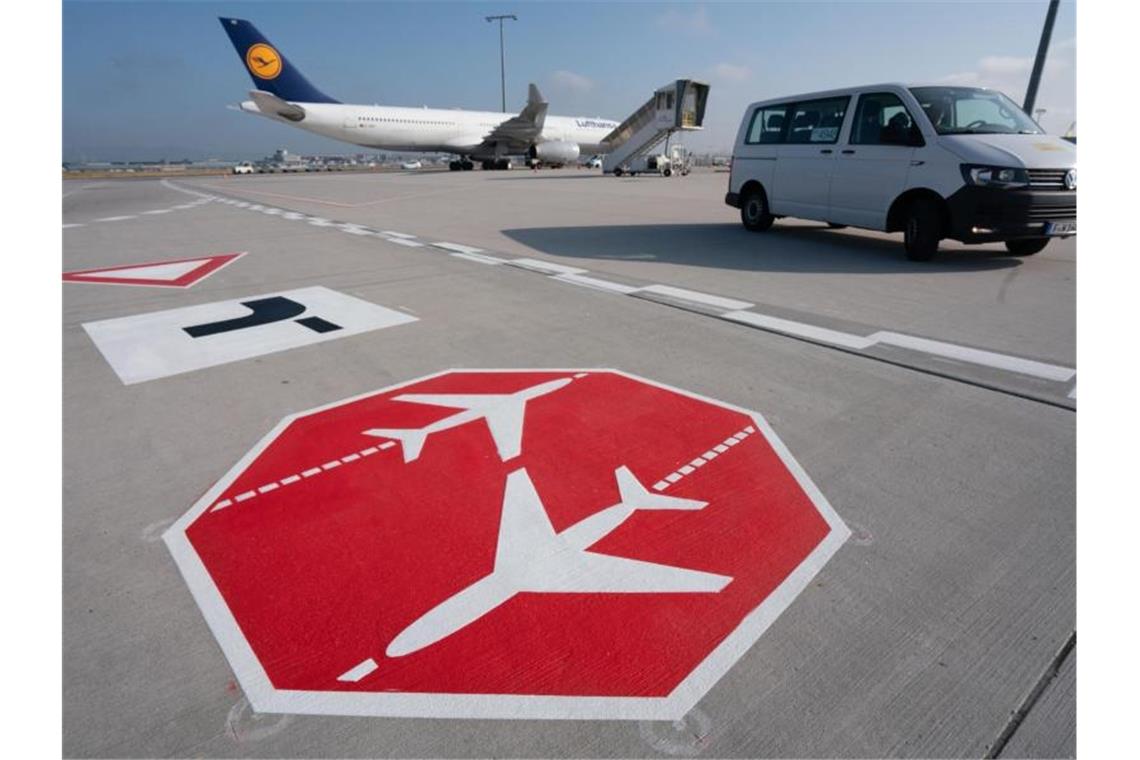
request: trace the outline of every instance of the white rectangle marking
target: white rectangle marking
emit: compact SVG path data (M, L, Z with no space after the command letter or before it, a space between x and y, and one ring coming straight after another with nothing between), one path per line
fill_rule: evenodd
M668 475L663 479L670 483L674 483L681 479L683 476L677 472L673 472Z
M724 314L723 318L745 324L810 340L861 350L873 345L874 341L865 337L748 311L737 311Z
M602 279L586 276L579 274L563 274L556 275L551 279L603 291L627 295L631 293L637 292L640 288L630 286Z
M519 258L508 261L510 265L543 273L559 275L578 275L586 273L588 270L530 258Z
M417 236L409 234L395 231L387 230L381 230L382 234L393 237L398 238L409 239L414 238Z
M387 242L405 246L406 247L424 247L424 244L411 240L400 238L386 238Z
M718 453L723 453L727 451L728 447L723 444L719 444L714 447L714 451Z
M258 493L263 494L275 490L279 488L279 484L275 482L264 485L258 488Z
M345 682L357 682L363 678L376 670L378 666L373 659L369 658L360 663L337 678L338 681Z
M728 310L741 310L750 308L754 305L751 303L676 287L665 285L652 285L639 289L643 292L649 292L681 300L693 302Z
M321 465L321 470L330 470L335 468L341 466L341 462L338 460L332 460Z
M153 210L150 210L142 212L143 214L150 215L154 215L170 213L173 209L157 209Z
M252 498L256 496L256 492L252 490L241 493L234 497L234 502L242 502Z
M691 465L683 465L678 471L681 475L686 476L694 471L695 471L695 467Z
M284 478L280 481L281 485L285 486L300 481L302 478L298 475L292 475Z
M396 445L394 441L388 441L383 443L378 446L379 449L384 450L392 447Z
M366 457L378 453L379 449L376 447L370 447L365 449L360 452L361 455Z
M232 505L233 501L229 499L225 499L216 503L210 511L215 511L226 508Z
M131 219L136 218L132 215L125 215L121 216L115 216L95 219L94 222L112 222Z
M122 381L128 385L328 341L416 321L415 317L320 286L318 286L87 323L83 327ZM278 300L274 307L266 309L267 321L194 338L185 328L215 323L233 322L254 313L248 303L265 301ZM338 328L320 332L304 324L305 318L317 318ZM283 310L278 299L288 300L286 316L274 316Z
M661 491L666 489L670 484L666 481L663 480L658 482L653 485L654 490Z
M305 470L300 474L306 478L319 474L322 472L321 468L317 467Z
M361 458L361 455L357 453L353 453L345 456L341 458L341 461L345 463L350 463L357 460Z
M510 262L506 260L483 254L477 254L453 252L448 254L453 257L467 260L482 264L493 265L499 265Z
M1030 376L1057 382L1067 382L1077 374L1075 369L984 350L923 338L891 332L878 332L870 336L873 341L954 359L965 362Z
M706 460L710 460L715 459L719 454L715 451L711 450L707 451L700 456Z
M473 247L464 245L447 242L436 242L431 245L441 249L462 253L482 253L483 249Z
M704 458L698 457L690 462L690 465L695 468L699 468L708 462Z

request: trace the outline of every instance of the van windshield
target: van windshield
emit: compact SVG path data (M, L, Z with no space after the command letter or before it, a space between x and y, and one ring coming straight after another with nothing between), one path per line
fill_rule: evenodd
M1008 97L996 91L969 87L917 87L909 88L937 132L942 135L965 134L1043 134L1041 128L1034 122Z

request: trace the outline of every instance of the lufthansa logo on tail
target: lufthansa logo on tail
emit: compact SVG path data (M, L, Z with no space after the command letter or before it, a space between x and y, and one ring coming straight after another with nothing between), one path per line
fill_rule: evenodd
M245 57L248 68L256 77L267 80L275 78L280 74L282 67L281 57L273 47L264 43L258 43L253 45L248 49Z

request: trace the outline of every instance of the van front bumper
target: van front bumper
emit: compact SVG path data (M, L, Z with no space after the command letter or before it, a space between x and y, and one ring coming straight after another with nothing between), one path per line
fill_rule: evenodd
M1075 223L1077 214L1076 191L1037 191L965 186L947 198L950 215L950 226L947 237L966 243L994 242L1023 238L1037 238L1046 236L1046 226L1050 223Z
M728 192L725 197L725 202L726 204L735 208L740 208L740 197L739 193Z

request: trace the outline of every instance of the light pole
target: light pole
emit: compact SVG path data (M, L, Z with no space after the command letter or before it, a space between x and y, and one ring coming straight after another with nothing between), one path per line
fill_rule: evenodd
M500 41L501 77L502 111L506 112L505 101L505 58L503 28L503 21L508 19L517 21L517 16L510 14L488 16L485 17L487 22L491 22L497 20L499 23Z
M1033 68L1031 74L1022 110L1028 113L1033 113L1039 85L1059 3L1059 0L1050 0Z

